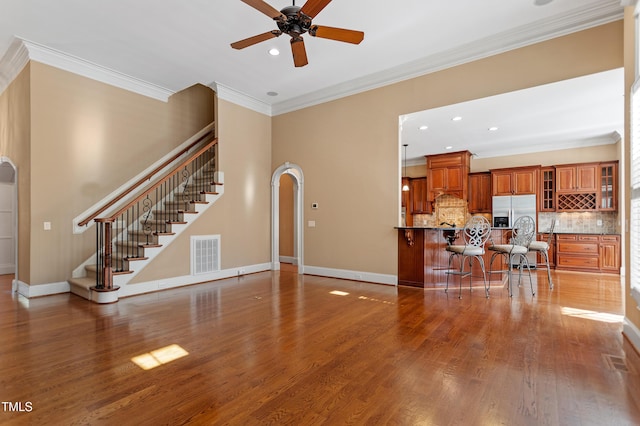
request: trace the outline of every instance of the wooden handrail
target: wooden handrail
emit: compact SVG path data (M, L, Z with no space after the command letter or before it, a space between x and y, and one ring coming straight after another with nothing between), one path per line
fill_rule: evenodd
M79 222L78 226L85 226L93 220L99 215L117 203L140 186L151 179L153 176L166 167L195 146L207 138L213 135L214 130L212 129L200 137L195 141L177 153L140 179L116 197L102 207L80 222Z
M108 218L98 218L94 221L107 222L113 222L122 214L149 194L179 172L186 166L190 164L213 146L218 143L218 138L215 138L205 146L190 156L185 162L181 163L178 167L174 168L172 172L168 174L162 179L131 201Z

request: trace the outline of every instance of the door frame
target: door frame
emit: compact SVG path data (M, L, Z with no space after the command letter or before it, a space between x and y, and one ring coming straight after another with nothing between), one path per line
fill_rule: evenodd
M271 234L271 266L272 270L280 270L280 255L279 251L280 243L280 238L279 234L280 230L280 205L279 201L280 191L280 179L282 175L286 174L290 175L294 183L294 197L293 201L294 211L294 257L298 266L298 274L304 274L304 237L303 233L304 203L303 199L304 189L304 179L301 167L293 163L285 162L273 172L271 184L272 189Z
M8 157L2 156L0 158L0 166L4 167L8 164L13 170L12 180L4 183L10 184L13 188L13 195L12 218L13 220L12 229L14 241L14 278L12 282L12 292L16 292L18 287L17 283L19 282L18 277L19 238L18 237L18 170L14 163Z

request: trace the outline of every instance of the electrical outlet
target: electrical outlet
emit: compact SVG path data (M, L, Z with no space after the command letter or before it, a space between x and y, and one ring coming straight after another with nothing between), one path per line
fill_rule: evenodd
M602 220L598 219L596 222L596 225L599 227L603 226L603 224Z

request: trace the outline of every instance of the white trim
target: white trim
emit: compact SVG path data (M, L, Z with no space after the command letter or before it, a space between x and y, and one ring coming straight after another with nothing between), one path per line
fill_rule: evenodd
M23 69L29 61L29 52L20 39L14 39L6 53L0 60L0 94L2 94Z
M71 292L70 291L70 285L67 281L61 282L34 285L30 285L14 279L12 283L12 290L27 298L39 297Z
M267 271L271 269L271 263L264 263L251 265L235 267L207 274L193 275L189 275L164 279L132 284L122 285L118 291L119 297L125 297L168 289L203 283L207 282L236 277L240 279L243 275Z
M304 265L305 274L323 276L342 279L388 285L397 286L397 282L398 280L396 275L391 275L360 271L347 270Z
M577 14L573 11L569 11L564 14L542 20L488 37L476 40L458 48L442 52L354 80L345 82L278 103L272 105L272 112L274 116L323 103L421 76L509 51L622 19L625 13L617 0L607 0L586 9Z
M216 92L218 99L222 99L268 116L272 116L272 107L269 105L261 101L218 82L214 82L208 85Z
M631 322L626 318L625 318L623 322L623 333L629 340L634 347L636 351L640 352L640 330Z
M279 259L280 263L286 263L296 265L298 264L297 259L296 257L290 256L280 256Z
M88 78L135 93L161 101L166 102L175 92L166 88L139 79L68 54L35 42L15 37L7 52L0 60L0 94L4 91L29 61L32 60Z
M304 178L302 170L297 164L286 162L275 170L272 176L271 185L272 202L271 205L271 254L272 270L280 270L279 237L279 215L280 209L279 202L280 180L281 176L288 173L294 181L294 255L298 260L294 263L298 265L298 274L305 274L304 257Z

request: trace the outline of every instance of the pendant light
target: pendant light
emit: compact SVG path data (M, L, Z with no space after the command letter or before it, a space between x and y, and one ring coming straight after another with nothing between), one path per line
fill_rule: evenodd
M404 166L403 177L406 177L406 153L408 144L403 144L404 148ZM408 183L405 183L402 187L402 191L405 192L409 191L409 187Z

